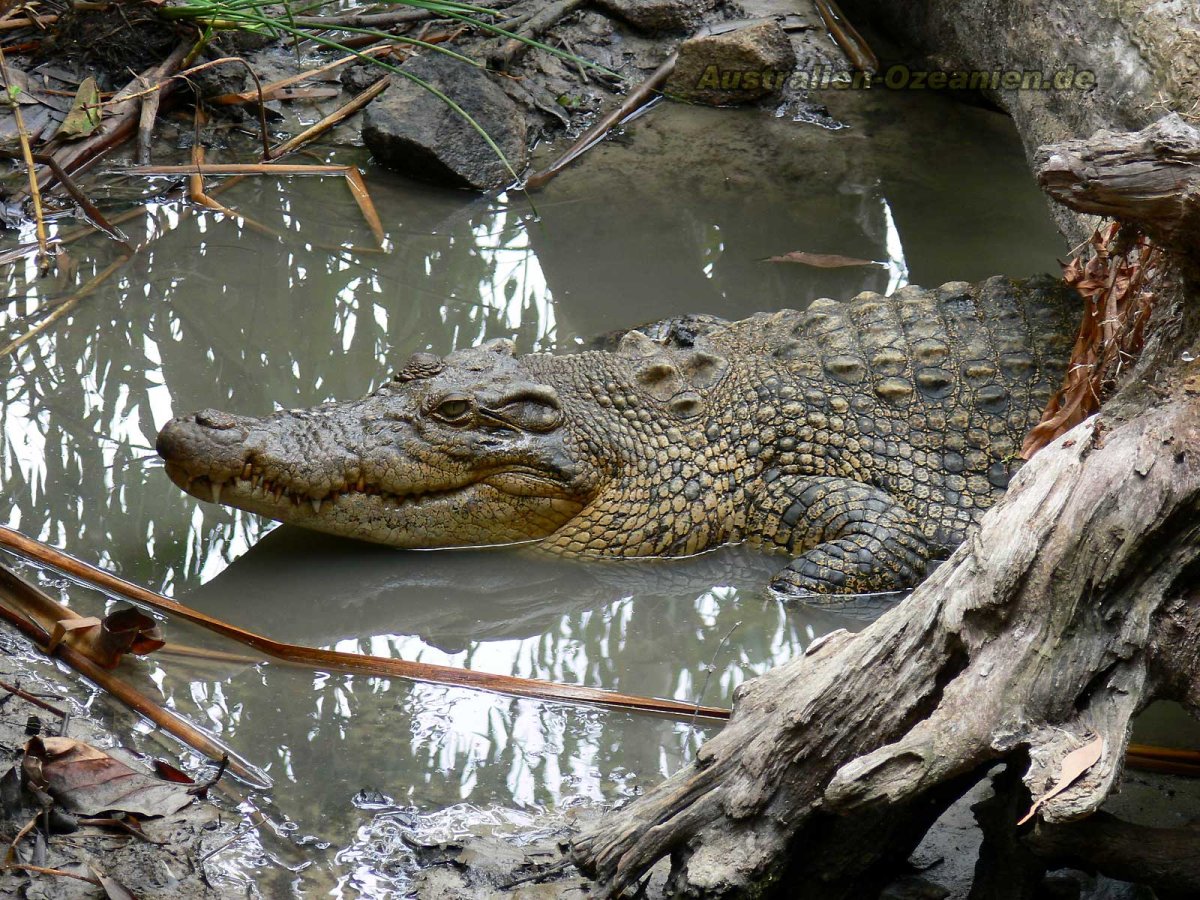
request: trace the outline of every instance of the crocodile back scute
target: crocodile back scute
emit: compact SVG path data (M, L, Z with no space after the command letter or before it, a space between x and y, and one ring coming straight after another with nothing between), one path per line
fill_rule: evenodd
M1002 493L1014 468L1024 435L1037 421L1065 371L1080 302L1074 292L1049 277L1019 281L998 277L973 285L956 281L934 289L904 287L889 296L866 292L848 301L818 300L802 311L785 310L719 326L698 339L697 346L746 362L739 367L742 377L758 383L791 383L803 399L805 415L770 424L775 437L805 437L805 420L834 424L840 433L821 453L821 465L811 473L793 462L789 473L848 476L886 490L928 522L928 538L948 548L960 542L968 529Z

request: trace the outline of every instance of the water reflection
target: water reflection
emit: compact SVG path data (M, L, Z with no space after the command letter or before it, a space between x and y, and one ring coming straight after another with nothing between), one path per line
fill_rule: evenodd
M413 350L447 351L500 335L515 339L520 350L570 349L603 332L675 313L704 312L731 317L865 290L1052 269L1058 245L1007 122L987 112L948 106L942 98L846 94L837 115L852 126L835 132L743 114L664 106L632 125L628 140L601 147L537 198L480 198L415 186L369 166L367 180L387 229L387 252L370 252L371 234L345 187L335 180L246 180L221 195L246 221L160 202L124 229L145 250L9 359L0 404L0 481L7 524L230 620L290 641L714 704L728 703L734 688L845 621L784 610L762 590L777 562L734 550L671 564L574 565L530 560L516 553L402 553L278 531L251 515L197 503L169 485L151 452L156 430L175 412L213 406L251 413L361 395ZM295 828L312 866L299 876L305 885L348 891L388 868L370 848L396 819L373 820L352 798L368 787L424 814L467 801L479 808L547 807L622 796L679 768L706 734L690 724L395 681L258 666L150 661L129 676L272 772L278 787L264 801L281 827ZM111 263L112 248L92 241L72 245L73 273L44 283L24 264L4 272L7 302L0 311L0 338L19 336ZM820 270L762 261L795 249L879 259L885 267ZM98 609L105 600L72 587L71 602ZM172 638L200 644L211 639L172 623Z

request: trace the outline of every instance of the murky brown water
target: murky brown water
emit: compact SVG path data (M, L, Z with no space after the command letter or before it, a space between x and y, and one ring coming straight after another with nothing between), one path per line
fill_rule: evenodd
M222 199L281 236L260 233L219 216L164 203L127 230L149 247L64 319L7 360L0 406L0 521L236 623L291 641L662 696L726 705L736 684L799 652L813 637L849 623L830 615L782 608L762 590L777 561L734 550L680 562L587 566L492 553L404 553L281 531L252 516L195 502L170 485L152 452L155 432L172 414L208 406L253 413L361 395L415 349L444 352L498 336L514 337L522 350L568 348L601 333L674 313L709 312L729 317L901 285L1053 271L1060 246L1006 119L942 99L886 94L843 96L833 112L851 126L835 132L756 114L663 107L644 117L537 196L537 217L521 195L487 199L421 187L368 165L367 182L388 230L387 253L358 252L372 239L344 185L334 180L247 181ZM251 880L262 851L293 867L279 890L351 896L402 886L408 857L399 835L408 826L462 822L624 797L684 765L706 732L683 723L390 680L304 673L268 665L241 668L150 660L129 676L270 773L275 789L251 797L283 835L271 848L231 847L229 877ZM7 272L4 339L24 332L28 317L74 288ZM794 249L878 259L880 267L821 270L762 261ZM94 240L72 247L80 284L113 259L112 247ZM70 587L72 603L99 609L97 596ZM206 638L172 623L171 636L198 643Z

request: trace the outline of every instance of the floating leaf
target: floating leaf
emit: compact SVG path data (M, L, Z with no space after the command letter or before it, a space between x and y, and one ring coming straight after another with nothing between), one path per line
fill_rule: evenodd
M859 267L864 266L883 267L882 263L876 261L833 254L813 253L802 251L793 251L782 255L769 257L764 261L778 263L798 263L819 268Z
M1069 753L1062 761L1058 778L1054 785L1048 792L1037 798L1027 813L1017 824L1022 825L1034 816L1041 806L1064 791L1097 762L1101 759L1104 747L1104 739L1098 735L1094 740Z
M82 138L91 135L99 126L101 122L100 94L94 78L89 76L80 84L70 109L57 134L69 139Z
M26 762L37 760L40 764L40 784L64 809L83 815L93 816L104 811L118 811L150 816L169 815L188 805L193 799L184 786L162 780L138 771L92 746L70 738L50 737L32 739L26 746ZM26 771L38 769L33 765Z

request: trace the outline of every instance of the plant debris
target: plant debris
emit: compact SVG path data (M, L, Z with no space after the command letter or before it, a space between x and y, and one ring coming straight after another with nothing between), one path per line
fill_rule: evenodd
M64 737L35 738L26 745L22 769L31 784L44 791L68 812L86 816L96 816L104 812L124 812L147 816L163 816L176 812L194 801L186 786L137 771L103 751L81 741Z
M1097 229L1085 244L1090 251L1081 252L1063 266L1063 280L1078 291L1084 300L1084 313L1063 385L1049 402L1040 422L1028 434L1019 455L1029 460L1036 452L1100 409L1101 402L1111 394L1122 371L1136 360L1143 347L1146 327L1157 297L1153 289L1158 279L1163 253L1141 232L1114 222Z
M59 135L68 139L87 137L100 126L102 115L102 108L100 104L100 94L94 77L88 76L81 84L69 111L59 130Z

